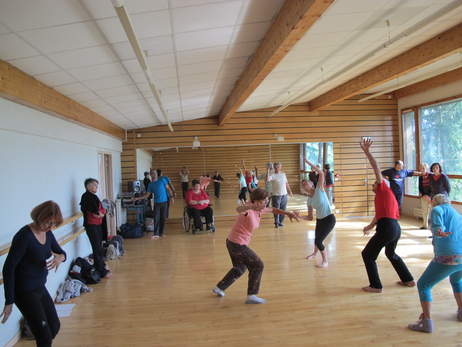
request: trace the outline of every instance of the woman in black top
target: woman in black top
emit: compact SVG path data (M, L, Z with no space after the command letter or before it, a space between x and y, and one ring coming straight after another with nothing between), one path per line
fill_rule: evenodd
M431 195L432 197L438 194L444 194L447 196L449 196L451 190L449 180L447 176L443 173L443 169L439 163L433 163L430 168L430 171L433 173L430 176Z
M219 173L218 171L215 171L215 175L212 178L214 182L214 191L216 198L218 198L220 197L220 193L221 183L223 182L223 178Z
M45 286L48 271L53 269L57 270L60 264L66 260L66 255L57 242L51 230L62 223L63 219L59 206L54 201L47 201L33 208L31 215L33 222L20 229L13 238L3 269L3 274L5 298L5 306L2 313L2 323L6 322L12 311L14 302L30 326L31 330L35 337L37 346L43 347L52 345L52 341L59 331L60 323L53 301Z

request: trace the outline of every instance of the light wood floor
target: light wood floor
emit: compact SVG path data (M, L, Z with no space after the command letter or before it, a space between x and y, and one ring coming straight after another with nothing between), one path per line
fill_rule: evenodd
M384 287L383 294L370 294L360 291L360 287L368 284L360 253L368 239L360 231L367 219L339 220L335 231L327 240L331 266L325 270L316 268L303 258L312 248L314 223L287 223L285 229L275 230L268 218L255 233L251 246L265 262L265 267L260 294L269 301L266 305L244 305L247 280L246 274L228 289L224 298L216 298L209 292L231 266L225 246L225 240L232 221L221 221L218 217L216 234L189 235L181 231L179 223L168 224L167 238L152 242L148 237L126 241L126 256L110 263L115 276L94 287L94 291L72 301L77 304L71 317L61 319L62 327L54 346L65 346L288 346L462 346L462 323L455 320L456 306L449 283L445 281L434 288L434 321L437 331L432 334L415 333L406 329L408 323L415 321L420 312L416 288L401 288L394 283L399 279L382 252L379 261L379 269ZM417 229L413 220L402 221L403 234L397 250L407 263L417 279L433 255L428 233ZM17 346L34 346L32 342L21 342Z

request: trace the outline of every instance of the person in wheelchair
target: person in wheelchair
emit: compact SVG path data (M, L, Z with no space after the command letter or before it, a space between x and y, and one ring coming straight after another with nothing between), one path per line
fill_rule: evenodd
M203 227L201 217L204 216L206 221L206 230L216 231L213 222L213 211L210 206L210 202L208 194L203 190L201 188L200 182L195 179L192 182L192 188L187 191L186 195L185 200L187 204L187 208L189 215L193 217L194 223L194 228L198 230L203 230Z

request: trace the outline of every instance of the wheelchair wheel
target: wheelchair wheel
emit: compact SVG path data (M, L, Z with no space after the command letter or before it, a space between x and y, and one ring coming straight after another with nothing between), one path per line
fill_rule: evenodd
M185 232L189 232L191 228L192 220L189 215L187 211L187 208L184 209L184 210L182 222L182 225ZM193 233L195 233L194 230Z

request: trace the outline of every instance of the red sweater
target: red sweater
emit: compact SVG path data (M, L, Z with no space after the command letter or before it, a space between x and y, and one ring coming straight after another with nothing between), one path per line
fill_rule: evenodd
M191 202L194 201L199 202L197 201L205 200L209 200L209 196L208 195L204 190L200 190L199 193L196 194L193 189L189 189L186 194L185 200L189 207L199 210L202 210L209 206L209 204L192 205Z

